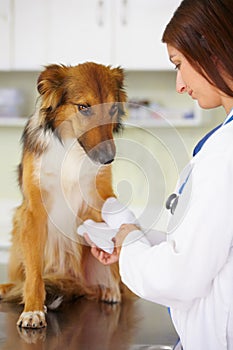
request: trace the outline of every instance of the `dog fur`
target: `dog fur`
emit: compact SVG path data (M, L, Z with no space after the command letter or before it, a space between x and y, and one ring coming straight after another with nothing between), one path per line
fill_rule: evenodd
M22 160L19 169L19 182L23 197L22 204L17 208L14 216L9 271L10 284L0 285L0 297L4 300L20 300L25 306L17 324L22 328L40 328L46 326L45 308L46 294L51 296L54 300L51 307L56 307L62 300L76 298L82 296L111 303L121 301L122 291L127 290L120 280L117 263L111 266L104 266L91 256L90 249L76 232L78 225L88 218L102 222L101 213L102 205L107 198L114 195L112 186L111 163L115 156L115 145L113 139L113 133L121 128L121 119L124 114L123 104L126 100L126 94L124 90L124 76L122 68L113 68L90 62L74 66L50 65L39 75L37 87L40 95L37 108L33 116L29 119L22 136L23 144Z

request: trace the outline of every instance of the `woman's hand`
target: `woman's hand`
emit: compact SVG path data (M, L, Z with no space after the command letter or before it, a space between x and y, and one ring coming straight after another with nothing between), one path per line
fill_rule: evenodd
M85 232L84 237L86 241L91 247L91 252L93 256L103 264L105 265L109 265L114 263L118 261L119 257L119 255L117 255L117 251L115 246L112 254L110 254L104 251L100 248L95 245L91 240L87 233L86 234ZM113 239L114 241L114 238Z
M89 234L84 234L84 237L87 242L91 247L91 252L93 256L103 264L105 265L109 265L114 263L118 261L119 259L121 248L124 240L130 232L139 229L136 225L130 224L123 224L116 235L113 239L114 245L114 250L112 254L110 254L104 251L100 248L95 245L90 239L88 235Z

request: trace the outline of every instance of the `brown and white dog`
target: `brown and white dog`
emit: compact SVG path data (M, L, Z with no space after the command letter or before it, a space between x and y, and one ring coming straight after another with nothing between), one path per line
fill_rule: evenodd
M49 65L38 77L39 105L34 115L29 119L23 134L23 150L22 161L19 167L19 181L23 197L22 204L17 208L14 218L9 270L10 284L0 285L0 297L4 300L14 299L20 292L25 308L18 321L18 326L28 328L38 328L46 326L45 309L46 294L51 294L57 300L82 296L111 303L120 302L122 289L128 290L121 283L117 265L109 266L101 265L90 253L90 249L77 234L77 226L87 218L102 222L101 213L102 205L107 198L114 195L112 187L111 164L115 156L115 146L112 133L121 127L121 118L124 114L123 103L127 100L123 86L124 76L122 69L109 67L89 62L72 67L57 65Z

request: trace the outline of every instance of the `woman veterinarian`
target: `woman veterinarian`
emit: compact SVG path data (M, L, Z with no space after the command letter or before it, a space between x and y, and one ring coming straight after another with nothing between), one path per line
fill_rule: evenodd
M152 247L144 234L133 224L123 224L115 238L115 251L111 256L93 245L92 254L104 264L113 263L119 259L120 271L123 282L140 297L170 307L172 320L179 335L184 350L233 350L233 211L232 207L233 193L233 23L233 0L183 0L165 29L162 41L166 43L170 59L177 69L176 89L179 94L188 93L192 99L197 100L200 106L205 109L223 106L223 122L221 126L208 134L196 147L193 158L176 192L167 202L167 206L172 212L167 240Z

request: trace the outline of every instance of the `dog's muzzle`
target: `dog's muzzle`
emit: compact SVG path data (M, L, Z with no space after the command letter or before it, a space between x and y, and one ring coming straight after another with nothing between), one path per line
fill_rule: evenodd
M105 165L109 164L113 162L116 154L116 150L115 145L113 140L107 140L101 143L90 149L82 143L83 142L79 139L78 141L85 151L91 160L95 162L95 163L99 163Z

